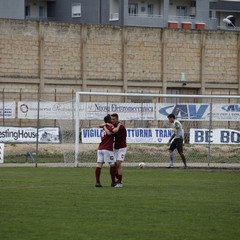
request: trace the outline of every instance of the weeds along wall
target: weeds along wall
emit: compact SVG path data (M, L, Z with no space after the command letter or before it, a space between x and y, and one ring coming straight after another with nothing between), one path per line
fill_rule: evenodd
M64 24L63 23L0 19L0 76L1 88L6 92L17 92L21 91L36 94L39 88L41 93L52 93L56 92L70 93L74 91L96 91L127 92L164 93L199 94L225 94L235 95L240 93L240 72L240 44L239 31L216 31L173 29L164 28L122 27L103 25Z

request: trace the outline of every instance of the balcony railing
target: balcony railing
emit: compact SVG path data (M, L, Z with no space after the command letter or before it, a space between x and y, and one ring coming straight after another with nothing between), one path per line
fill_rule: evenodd
M162 15L150 14L129 14L129 17L133 17L146 18L162 18L163 16Z

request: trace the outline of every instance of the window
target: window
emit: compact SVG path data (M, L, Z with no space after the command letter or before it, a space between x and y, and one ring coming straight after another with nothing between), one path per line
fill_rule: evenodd
M152 16L153 14L153 4L148 4L148 16Z
M110 16L109 19L110 21L114 21L119 20L119 0L110 0L109 15Z
M177 6L177 16L187 16L187 7L183 6Z
M72 16L73 18L77 17L81 17L81 4L80 3L78 4L72 4Z
M195 17L196 15L196 1L191 1L190 4L189 14L191 17Z
M138 4L129 4L129 14L130 16L134 16L138 15Z
M30 6L26 6L25 9L25 15L26 17L30 17Z
M190 4L191 7L196 7L196 1L191 1Z
M45 16L45 7L44 6L40 6L39 9L39 16L40 18L44 18Z

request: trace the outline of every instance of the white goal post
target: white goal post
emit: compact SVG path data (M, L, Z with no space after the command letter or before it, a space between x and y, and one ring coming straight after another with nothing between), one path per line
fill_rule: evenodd
M107 107L110 104L121 102L127 104L125 109L130 109L131 104L138 104L140 109L144 109L145 106L153 106L153 111L151 116L147 117L148 114L141 110L141 120L138 115L134 119L135 113L134 111L131 118L122 119L130 122L131 124L135 121L145 121L144 126L150 123L152 127L166 126L166 113L165 118L162 112L169 113L173 110L178 113L182 121L184 121L187 129L186 135L189 139L190 131L191 133L199 129L207 134L207 131L212 134L218 135L218 132L212 133L212 129L232 129L237 132L233 134L233 141L228 144L235 144L240 138L239 132L240 110L240 96L236 95L232 96L228 95L191 95L169 94L158 94L136 93L122 93L100 92L76 92L75 119L75 166L79 166L80 137L80 121L89 121L89 122L97 120L99 121L103 119L101 114L113 113L112 109ZM108 102L107 106L100 114L96 111L96 119L94 116L94 112L88 113L89 109L92 109L91 103L96 105L99 102ZM201 138L205 138L205 145L207 145L207 162L208 166L211 156L211 146L213 142L212 136L208 137L204 136ZM230 131L225 134L231 134ZM121 116L125 116L123 112ZM216 142L216 144L222 144L220 143Z

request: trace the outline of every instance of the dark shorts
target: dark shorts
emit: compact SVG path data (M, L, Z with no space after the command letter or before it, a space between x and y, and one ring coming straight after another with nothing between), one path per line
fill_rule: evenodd
M173 140L169 148L170 151L174 151L176 148L178 151L179 152L183 152L183 138L177 138Z

